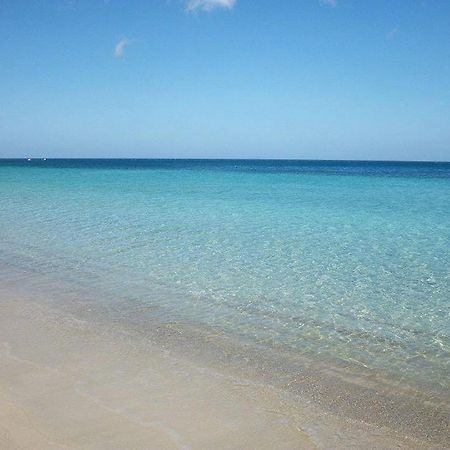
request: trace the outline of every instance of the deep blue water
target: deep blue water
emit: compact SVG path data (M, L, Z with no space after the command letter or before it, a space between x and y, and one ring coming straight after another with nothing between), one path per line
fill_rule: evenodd
M0 166L13 166L54 168L103 169L142 170L157 169L180 170L199 170L240 171L262 173L309 173L343 175L387 176L406 177L450 177L450 162L403 162L381 161L339 161L331 160L327 161L307 160L259 160L205 159L45 159L41 158L29 160L22 158L20 159L0 159Z

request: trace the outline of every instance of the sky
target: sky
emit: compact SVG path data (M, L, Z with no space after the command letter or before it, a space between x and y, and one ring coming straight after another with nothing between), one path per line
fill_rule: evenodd
M38 0L0 0L0 157L123 157L344 159L450 160L450 0Z

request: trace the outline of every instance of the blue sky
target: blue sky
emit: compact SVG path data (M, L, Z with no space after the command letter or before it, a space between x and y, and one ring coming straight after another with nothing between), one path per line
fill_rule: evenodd
M444 0L112 0L0 0L0 157L28 156L67 157L184 157L450 160L450 0Z

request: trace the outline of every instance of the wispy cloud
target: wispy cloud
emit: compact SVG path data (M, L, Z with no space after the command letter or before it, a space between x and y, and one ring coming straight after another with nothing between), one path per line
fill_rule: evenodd
M338 3L338 0L320 0L320 3L333 7L336 7Z
M395 38L398 34L399 33L399 29L396 27L392 29L386 34L386 39L391 40Z
M62 0L58 5L58 9L65 11L71 11L75 10L77 5L77 1L75 0Z
M127 38L121 38L123 39L119 40L115 46L113 55L117 58L121 58L124 57L125 53L125 47L129 45L131 41Z
M232 9L237 1L235 0L187 0L186 7L187 11L211 11L215 9Z

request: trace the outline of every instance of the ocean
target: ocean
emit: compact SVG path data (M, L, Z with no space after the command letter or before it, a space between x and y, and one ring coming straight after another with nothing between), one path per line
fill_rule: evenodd
M124 322L140 318L141 326L173 320L220 333L257 348L297 355L324 366L354 369L363 380L379 380L425 392L434 397L448 396L450 365L450 163L245 160L150 160L4 159L0 161L0 281L6 286L19 285L30 292L56 299L60 304L78 297L87 308L97 306L115 311Z

